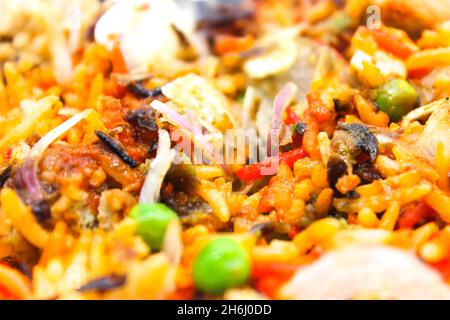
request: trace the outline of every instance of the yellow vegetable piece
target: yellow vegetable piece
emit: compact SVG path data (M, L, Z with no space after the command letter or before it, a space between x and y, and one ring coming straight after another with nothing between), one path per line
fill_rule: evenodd
M15 191L9 188L4 188L0 194L0 200L2 209L11 220L14 227L32 244L39 248L43 248L47 244L49 237L49 233L38 224L31 211L22 201L16 193Z

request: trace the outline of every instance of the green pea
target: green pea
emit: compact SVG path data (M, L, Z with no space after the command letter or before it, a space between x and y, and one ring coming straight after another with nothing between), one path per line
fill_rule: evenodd
M408 81L401 79L394 79L381 86L377 92L376 103L379 110L387 113L392 121L398 121L415 107L417 103L418 95L415 89Z
M161 249L165 233L170 221L177 218L177 214L167 206L161 203L154 203L150 204L138 204L133 207L130 212L130 217L135 220L137 225L136 230L137 233L152 249L157 251Z
M210 241L201 251L194 261L193 270L193 276L197 288L207 293L214 294L219 294L229 288L242 286L246 282L250 272L250 260L248 255L244 248L236 241L230 238L217 238Z

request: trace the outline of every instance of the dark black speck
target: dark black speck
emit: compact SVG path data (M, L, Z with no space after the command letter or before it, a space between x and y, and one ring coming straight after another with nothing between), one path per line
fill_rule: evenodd
M0 188L3 187L6 182L9 178L11 174L12 166L8 166L1 172L0 177Z
M102 277L94 280L82 286L77 290L80 292L85 292L98 291L102 292L119 287L120 287L125 284L126 280L126 277L122 275L114 275L113 273L113 275Z
M335 186L340 177L342 177L346 172L348 167L347 166L346 162L342 159L336 156L332 156L329 160L327 164L327 171L328 181L331 187L336 191Z
M131 167L134 168L137 166L137 162L125 151L118 141L117 141L107 134L104 133L100 131L96 131L95 133L100 140L101 141L107 146L109 150L116 154L122 161Z
M0 259L0 264L4 263L13 268L19 271L24 274L24 275L30 279L32 279L32 273L30 265L24 262L18 261L17 257L11 256L7 256L7 257Z
M48 223L51 217L50 207L49 206L45 200L40 200L35 202L31 204L33 214L38 221L39 223L44 224Z
M158 142L156 140L156 142L152 144L150 148L149 148L147 152L148 152L149 156L150 155L157 150L158 146Z
M143 109L139 109L131 112L127 115L127 121L133 124L137 124L140 127L146 129L150 131L157 131L158 129L152 110Z
M307 127L306 123L302 122L299 122L296 126L296 128L295 126L296 132L297 134L302 135L306 132L307 128Z
M350 135L354 138L356 143L356 147L360 150L366 152L372 160L376 159L378 152L378 142L374 133L365 126L364 125L355 123L353 124L344 123L340 122L338 125L338 129L344 130L350 133Z
M130 83L127 87L128 90L135 95L140 98L144 98L155 97L161 94L162 94L162 90L160 87L151 90L144 87L142 84L138 83Z
M334 108L336 112L340 112L345 110L343 110L342 102L341 104L340 100L336 99L333 99L334 104Z
M346 198L353 199L357 199L361 197L359 193L353 190L352 190L346 194Z
M376 180L378 180L382 178L381 174L380 173L371 161L367 161L360 164L355 164L354 169L354 173L359 176L364 183L370 183Z

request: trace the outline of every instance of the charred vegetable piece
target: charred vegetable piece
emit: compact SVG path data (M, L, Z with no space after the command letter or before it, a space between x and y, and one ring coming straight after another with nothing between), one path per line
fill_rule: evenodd
M433 215L433 211L426 203L422 202L417 202L415 203L411 203L403 208L402 207L401 215L399 218L398 224L400 229L411 229L424 220L428 217Z
M102 292L116 288L121 286L125 284L126 278L125 276L121 275L114 275L113 273L113 275L102 277L89 282L78 289L78 291L83 292L99 291Z
M365 152L372 160L376 159L378 152L378 142L376 137L374 133L369 130L365 125L359 124L338 123L338 128L347 132L353 140L350 144L354 146L357 150ZM354 150L351 150L351 153L354 154ZM342 142L345 143L345 141Z
M47 222L50 220L51 216L50 208L48 204L45 200L41 200L34 202L32 205L32 211L38 222L42 224Z
M329 160L327 164L327 170L328 180L330 184L331 187L335 188L335 186L339 179L341 177L346 173L347 169L347 165L344 160L336 156L332 156Z
M118 141L114 140L111 136L100 131L96 131L95 133L100 140L101 141L126 164L133 168L137 166L137 162L125 151Z
M388 82L379 88L377 93L376 102L379 110L387 113L392 121L398 121L417 105L418 94L414 88L408 81L401 79L395 79Z
M167 227L172 220L177 218L177 214L172 209L161 203L153 203L151 204L138 204L131 209L130 213L130 217L136 221L137 227L137 234L142 237L147 244L154 250L161 250L162 245Z
M130 83L127 87L128 90L135 95L140 98L144 98L155 97L163 93L160 87L151 90L144 87L142 84L138 83Z
M244 248L239 243L232 239L228 238L217 238L210 241L199 254L194 262L193 269L194 280L197 288L207 293L214 294L218 294L230 288L242 286L248 279L250 272L250 260L248 255Z
M381 174L380 173L371 161L367 161L365 162L356 164L354 167L354 173L358 176L360 177L364 184L365 183L370 183L376 180L378 180L382 178Z
M349 191L346 195L345 194L346 198L351 199L358 199L362 196L359 193L353 190Z
M1 173L0 176L0 188L3 187L6 182L9 178L11 174L12 168L11 166L7 166Z
M191 45L189 40L183 31L178 28L175 24L171 23L171 27L175 33L181 45L186 48L190 47Z
M8 256L1 259L0 260L0 264L4 264L11 267L12 268L17 270L24 274L27 278L32 279L32 270L31 266L27 263L26 262L22 262L16 257L12 256Z
M127 115L127 121L133 124L137 124L140 127L146 129L150 131L157 131L158 129L154 116L151 110L141 109L139 109L132 112Z
M297 134L302 135L306 132L307 128L307 127L306 123L302 122L298 122L295 127L296 132Z

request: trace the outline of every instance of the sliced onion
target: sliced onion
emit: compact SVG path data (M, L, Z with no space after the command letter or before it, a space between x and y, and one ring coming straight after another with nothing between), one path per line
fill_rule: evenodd
M272 126L271 125L272 130L280 130L282 122L282 117L285 110L288 106L292 99L294 98L297 88L294 83L288 83L282 88L275 98L273 107L273 111Z
M223 163L223 159L220 159L214 151L214 148L209 142L202 132L201 127L193 123L185 117L167 105L157 100L156 100L151 103L151 107L158 111L168 118L167 120L171 122L175 125L184 130L188 133L195 142L199 144L205 153L208 158L214 162L219 165L223 168L225 172L229 174L231 171L227 165Z
M79 113L70 118L49 132L36 143L33 147L30 152L29 157L34 158L39 158L48 147L55 141L65 133L81 121L89 116L95 110L91 109L88 109Z
M242 121L244 129L249 128L252 121L252 113L254 109L255 105L256 97L256 91L254 87L249 86L246 91L245 93L242 110L242 117L243 121Z
M29 199L34 202L43 199L43 193L38 177L38 170L37 161L31 158L27 158L22 165L18 170L16 174L16 178L19 184L23 187L26 192Z
M178 219L173 219L169 224L166 231L163 244L162 253L167 259L169 263L169 267L166 274L166 288L167 292L173 291L176 287L176 282L177 268L181 260L183 249L181 234L181 227L180 223Z
M194 131L194 125L185 117L181 115L176 111L164 103L161 102L157 100L156 100L151 103L151 107L158 111L167 117L168 117L168 120L172 122L176 125L180 127L184 128L189 131L192 132Z
M162 251L165 253L172 265L178 265L181 259L183 248L181 236L181 228L180 223L178 219L173 219L167 228L164 239Z
M165 130L160 129L158 133L159 138L158 145L157 154L155 158L152 162L148 173L146 177L140 194L139 201L141 203L153 203L159 200L161 186L164 178L170 168L171 165L175 156L175 151L170 149L171 143L169 133Z
M42 187L39 182L38 173L38 163L45 150L56 140L90 114L94 110L88 109L73 116L49 132L34 145L24 162L17 172L17 177L21 185L23 185L29 199L33 201L38 201L42 199L43 195Z
M443 107L445 107L446 102L445 99L444 100L440 100L436 101L424 106L417 108L410 112L405 116L403 118L401 124L401 128L405 129L413 122L417 120L423 119L429 116L437 109Z
M51 46L52 60L55 77L59 84L67 84L72 79L73 73L72 57L69 49L62 34L55 32L54 38L53 42Z
M270 156L271 154L272 148L277 148L278 146L279 136L281 131L282 121L282 117L285 110L296 94L297 88L293 83L288 83L283 87L274 99L272 120L271 125L271 129L270 136L268 140L268 152ZM277 142L276 145L272 145L273 142Z

